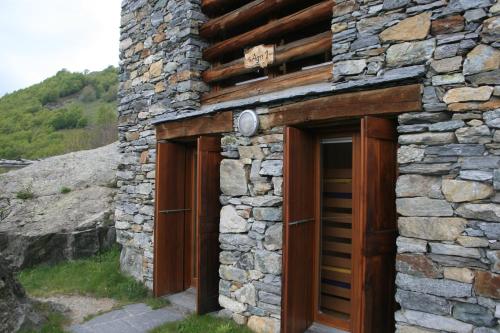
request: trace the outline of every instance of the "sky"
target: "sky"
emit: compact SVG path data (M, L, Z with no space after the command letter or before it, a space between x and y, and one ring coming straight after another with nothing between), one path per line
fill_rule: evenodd
M111 65L118 66L119 57L119 33L121 0L0 0L0 96L42 81L64 68L69 70L82 72L87 69L91 71L101 70Z

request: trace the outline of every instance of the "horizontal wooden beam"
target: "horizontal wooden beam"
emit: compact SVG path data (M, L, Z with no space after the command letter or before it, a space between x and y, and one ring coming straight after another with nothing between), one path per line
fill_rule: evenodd
M203 55L206 60L212 61L224 54L248 46L252 44L256 44L265 40L299 29L328 18L332 16L333 0L327 0L280 19L278 19L267 24L242 34L212 45L204 50Z
M189 137L200 135L204 135L221 133L233 131L233 116L232 112L224 112L213 115L203 116L160 124L156 128L158 140L166 140L178 138Z
M330 50L332 43L332 33L330 31L311 37L299 40L276 48L275 55L276 59L272 66L279 65L291 61L306 58L315 55L321 54ZM210 83L224 80L231 77L253 72L257 70L257 68L246 68L244 58L239 59L234 61L220 66L215 67L206 71L202 75L204 81Z
M205 38L211 38L217 35L221 32L230 30L235 27L239 26L243 26L255 19L276 11L293 3L299 2L301 0L256 0L224 15L208 21L200 27L200 35Z
M313 68L292 73L264 80L236 86L211 92L206 94L202 97L202 102L205 104L213 104L231 100L241 99L294 87L302 86L315 83L326 82L330 80L332 76L332 64L327 64Z
M422 110L422 85L417 84L366 91L346 93L314 99L282 106L270 109L269 114L264 116L262 123L265 123L267 128L276 126L293 125L311 122L317 122L350 118L370 115L395 114L406 112L414 112Z

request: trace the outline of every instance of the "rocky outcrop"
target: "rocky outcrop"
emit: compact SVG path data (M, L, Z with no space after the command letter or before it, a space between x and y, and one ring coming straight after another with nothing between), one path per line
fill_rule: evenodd
M16 332L21 329L31 329L39 327L44 318L38 314L33 310L32 302L27 298L23 289L19 283L15 279L7 261L0 257L0 332Z
M22 268L45 262L55 262L65 259L73 259L92 255L103 249L110 247L115 242L114 217L115 174L119 158L116 143L93 150L77 152L45 159L22 169L0 175L0 238L0 253L10 259L15 267Z

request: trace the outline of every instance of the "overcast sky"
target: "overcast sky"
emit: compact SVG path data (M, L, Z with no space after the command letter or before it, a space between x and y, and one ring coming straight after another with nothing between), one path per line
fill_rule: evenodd
M82 71L86 69L93 71L103 69L110 65L118 66L118 56L120 13L121 0L0 0L0 95L37 83L55 74L58 70L65 68L71 71Z

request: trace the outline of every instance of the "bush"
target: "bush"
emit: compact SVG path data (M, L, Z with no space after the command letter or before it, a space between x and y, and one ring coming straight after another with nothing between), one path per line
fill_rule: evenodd
M81 93L79 97L79 100L85 103L89 103L95 101L97 98L97 94L95 88L89 85L85 86Z
M21 190L16 193L16 198L23 200L27 200L32 199L34 198L34 194L31 186L28 186Z
M83 112L80 108L74 107L68 110L66 109L60 109L56 111L51 120L51 125L55 130L72 129L77 128L81 128L85 127L88 123L87 117L84 117Z

